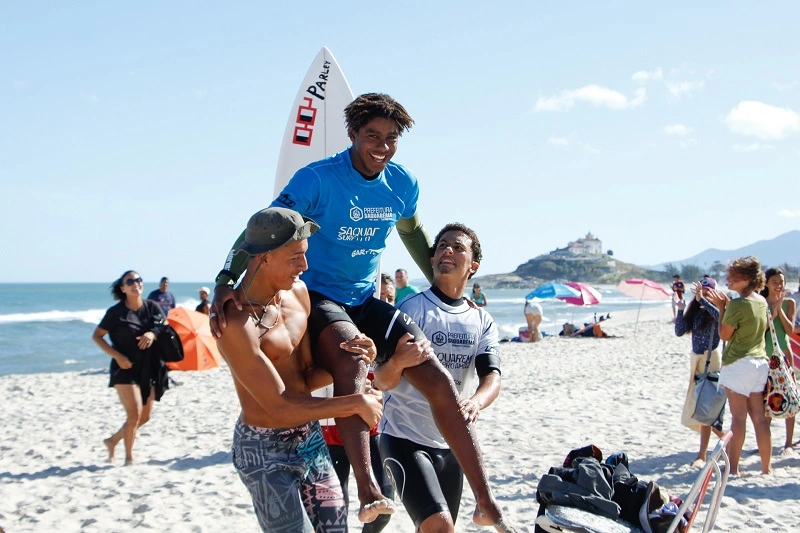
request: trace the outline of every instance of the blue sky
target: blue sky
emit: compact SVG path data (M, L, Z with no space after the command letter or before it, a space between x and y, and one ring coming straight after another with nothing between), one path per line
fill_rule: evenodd
M280 140L296 91L313 58L324 44L334 53L355 93L387 92L404 104L417 123L402 139L395 159L417 173L421 187L420 216L432 235L446 222L461 221L477 230L486 255L479 274L510 272L527 259L560 247L591 230L620 260L642 264L679 260L711 247L732 249L800 227L797 190L800 165L800 8L796 2L673 2L657 6L642 2L404 2L367 4L352 2L31 2L0 2L0 248L0 281L110 281L130 267L152 281L166 274L176 281L211 281L250 214L270 203ZM382 259L384 271L407 267L413 278L420 275L395 235Z

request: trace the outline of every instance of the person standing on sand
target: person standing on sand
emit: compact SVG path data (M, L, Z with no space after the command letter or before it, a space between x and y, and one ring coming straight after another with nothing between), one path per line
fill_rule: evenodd
M167 317L170 310L176 308L176 301L174 295L168 291L169 281L168 277L162 277L158 289L152 291L147 298L149 300L155 301L162 309L164 316Z
M377 424L381 411L380 401L370 394L357 394L325 399L312 397L311 391L333 382L329 374L313 365L306 331L310 305L308 292L299 275L306 270L307 238L319 228L315 223L288 209L268 208L253 215L248 222L244 240L239 249L248 254L247 274L237 290L247 305L241 311L230 305L227 314L229 323L217 345L229 366L242 409L234 430L232 460L242 481L250 493L262 531L339 532L347 529L347 514L344 499L317 420L337 416L357 416L370 425ZM377 353L372 340L360 334L341 344L342 349L371 361ZM378 507L361 511L364 522L374 520L378 513Z
M677 337L691 331L692 343L692 352L690 358L690 367L689 382L681 417L681 424L700 433L700 446L698 453L691 466L699 468L705 465L708 446L712 430L717 437L722 437L722 416L711 426L702 424L692 418L696 405L695 376L704 372L709 350L711 350L711 358L708 370L716 373L721 369L722 358L719 348L718 324L711 313L707 310L711 305L703 296L716 287L716 281L707 276L694 285L694 297L687 306L684 302L679 302L674 329Z
M210 288L203 286L198 291L199 296L201 300L200 304L196 305L195 311L208 315L210 312L210 301L208 300L210 293Z
M789 333L792 331L796 313L796 303L791 299L785 297L785 274L780 268L770 268L765 272L766 284L761 294L766 300L770 310L770 317L773 322L779 344L789 369L793 369L793 356L790 344ZM792 416L785 419L786 437L782 456L793 455L793 437L796 417ZM772 357L774 350L771 331L765 332L765 342L767 357Z
M526 319L529 337L529 342L536 342L540 339L539 328L543 315L543 311L541 305L534 301L526 300L523 311Z
M771 438L770 423L765 414L763 394L768 375L768 358L766 354L765 339L768 307L765 299L756 292L764 287L765 277L758 260L753 255L731 261L727 271L727 284L729 289L738 293L740 297L730 301L726 294L713 289L709 290L705 298L713 304L708 310L719 323L718 332L721 340L727 342L723 355L718 385L725 387L732 419L731 428L733 435L727 446L731 475L740 476L739 464L746 433L746 425L748 414L754 427L762 468L762 474L771 474Z
M408 283L408 274L406 270L401 268L396 270L395 274L396 296L396 303L399 303L412 294L416 294L420 292L416 287Z
M289 207L319 222L322 228L309 239L308 268L304 280L308 287L312 307L309 322L310 341L315 364L333 374L335 396L364 393L368 366L361 359L342 349L341 343L362 332L377 342L379 363L390 358L401 340L423 342L424 335L420 329L392 306L374 297L380 259L389 234L396 228L401 239L421 270L431 279L430 239L419 220L417 212L419 189L416 176L393 160L401 133L412 126L413 120L404 108L388 95L371 93L359 96L345 108L345 122L353 146L336 155L313 163L297 171L272 205L276 207ZM476 523L489 526L503 517L487 481L477 443L464 422L449 374L428 362L405 370L404 376L420 390L434 407L438 425L462 467L476 497ZM370 468L369 427L359 417L338 417L336 423L352 465L362 511L377 505L382 509L389 509ZM236 244L218 277L210 317L210 328L217 337L225 326L225 301L232 299L239 310L247 303L228 285L240 276L245 266L238 258Z
M445 368L451 375L460 399L461 413L471 430L482 409L488 407L499 395L501 385L498 331L489 313L469 305L463 296L468 280L478 270L482 256L480 244L474 232L462 224L447 224L436 237L431 259L434 275L433 286L424 292L409 296L398 307L423 328L423 332L436 344L437 356L430 361ZM375 368L375 386L384 391L384 415L380 423L381 433L379 444L385 470L389 471L405 507L419 532L453 532L459 509L463 483L463 474L446 441L439 432L429 403L404 376L405 370L421 363L417 357L407 358L396 354L393 358ZM498 531L513 531L512 527L501 518L494 525Z
M120 440L124 440L126 466L133 462L133 447L138 429L149 421L155 400L159 400L167 386L167 370L157 354L151 349L165 320L161 307L155 302L143 299L143 278L135 271L129 270L111 284L111 294L119 303L109 308L92 335L92 340L107 354L112 358L109 369L110 377L109 387L115 387L126 413L126 418L121 428L110 437L103 441L108 450L108 461L113 462L116 446ZM111 338L111 345L104 339L107 334ZM157 388L154 394L150 391L153 387Z
M672 297L672 301L673 323L676 318L677 308L678 302L684 302L684 297L685 285L678 274L675 274L673 277L672 289L673 293Z

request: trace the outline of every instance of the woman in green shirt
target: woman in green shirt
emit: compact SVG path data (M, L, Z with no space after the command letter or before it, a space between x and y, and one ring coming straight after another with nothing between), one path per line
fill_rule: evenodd
M751 255L732 261L727 270L727 284L729 289L738 293L741 297L731 300L723 293L712 290L706 298L717 307L720 315L719 336L727 344L724 350L719 385L726 388L732 421L731 426L732 436L727 448L732 475L740 476L739 465L746 432L746 423L748 414L754 427L762 468L762 474L770 474L771 452L771 437L769 421L765 415L763 393L768 374L768 359L765 346L765 333L767 329L767 302L757 291L764 287L765 279L759 260Z
M793 299L785 297L785 274L780 268L770 268L765 272L766 286L760 293L766 300L770 310L770 317L773 322L779 345L789 368L792 368L793 358L790 345L789 334L793 329L796 310L796 304ZM793 437L795 422L795 417L785 418L786 430L786 439L782 456L793 454ZM766 331L765 336L766 354L771 357L773 353L773 344L770 331Z

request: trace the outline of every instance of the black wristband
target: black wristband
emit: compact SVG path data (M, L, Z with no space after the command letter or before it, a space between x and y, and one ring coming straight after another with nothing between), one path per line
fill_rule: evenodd
M231 271L226 269L222 269L218 274L215 279L215 284L219 284L221 276L227 276L230 280L234 282L236 281L236 277Z

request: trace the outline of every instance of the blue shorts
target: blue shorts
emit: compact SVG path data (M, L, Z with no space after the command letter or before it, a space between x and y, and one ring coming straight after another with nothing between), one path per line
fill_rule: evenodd
M250 493L259 523L263 531L290 533L311 533L316 532L339 533L347 531L347 512L342 491L328 453L318 421L310 422L297 428L281 429L262 428L247 425L238 420L234 430L232 457L233 463L242 481Z

